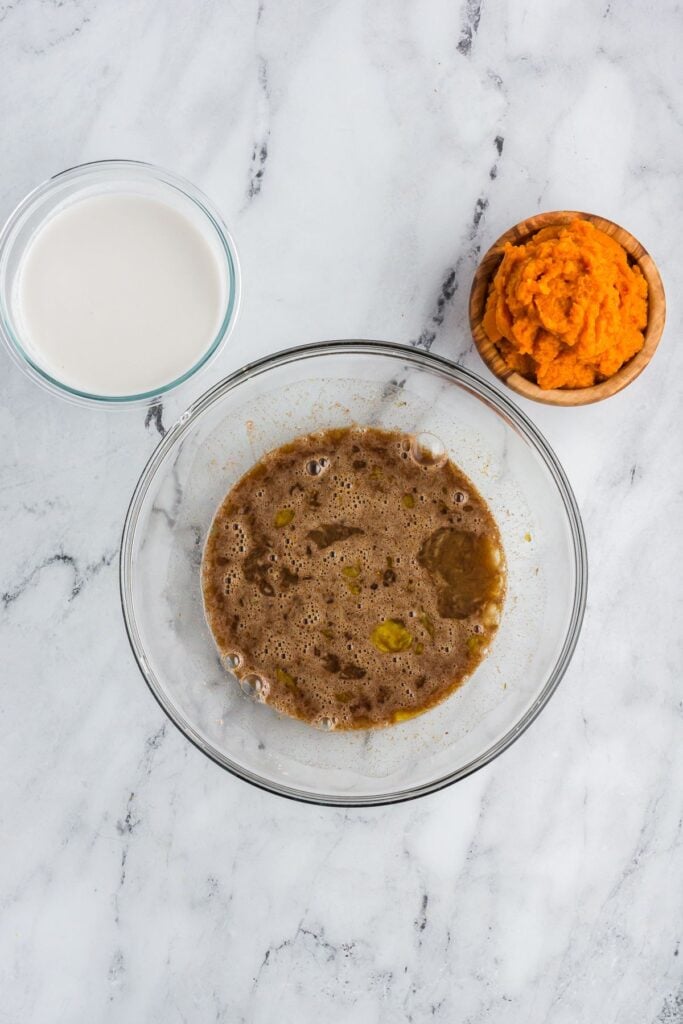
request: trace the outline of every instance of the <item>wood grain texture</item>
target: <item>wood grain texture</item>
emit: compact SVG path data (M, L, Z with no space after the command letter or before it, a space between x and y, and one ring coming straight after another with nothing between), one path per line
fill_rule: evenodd
M469 301L469 312L471 332L479 354L494 375L518 394L535 401L558 406L572 406L588 404L602 400L620 391L638 377L653 356L662 334L666 315L666 301L662 280L651 256L632 234L613 222L593 214L574 211L553 211L532 216L506 231L491 247L481 261L474 276ZM490 282L502 259L505 243L523 244L540 229L555 225L569 223L577 218L587 220L620 243L627 252L631 261L639 266L648 284L648 317L643 348L619 370L607 380L587 388L545 390L507 366L496 346L488 337L482 325Z

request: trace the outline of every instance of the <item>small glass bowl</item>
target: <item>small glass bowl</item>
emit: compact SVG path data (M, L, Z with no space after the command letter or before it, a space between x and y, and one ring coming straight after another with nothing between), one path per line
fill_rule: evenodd
M348 806L384 804L415 798L453 783L491 761L521 735L549 700L567 667L579 636L586 598L587 560L582 524L572 491L557 459L534 425L506 396L470 372L436 356L402 346L378 342L342 341L299 347L257 362L224 379L194 403L162 440L142 473L128 510L121 543L120 582L124 619L136 661L155 698L184 735L218 764L239 777L272 792L311 803ZM499 629L490 652L471 677L445 701L416 718L382 729L327 733L280 714L247 696L218 654L204 616L200 580L202 550L216 508L232 485L267 451L305 433L355 423L435 435L489 503L501 531L508 569L507 596Z
M97 404L109 407L154 401L186 381L210 363L222 348L235 324L240 302L240 275L236 247L218 212L207 197L186 179L147 163L127 160L108 160L83 164L61 172L36 188L16 207L0 233L0 335L13 361L34 381L50 392L78 403ZM220 325L215 337L197 362L182 375L154 390L136 394L112 396L78 390L53 377L30 352L23 341L17 306L17 281L24 254L36 233L57 210L78 200L96 195L121 192L154 198L165 203L184 215L199 231L214 253L224 276L225 307Z

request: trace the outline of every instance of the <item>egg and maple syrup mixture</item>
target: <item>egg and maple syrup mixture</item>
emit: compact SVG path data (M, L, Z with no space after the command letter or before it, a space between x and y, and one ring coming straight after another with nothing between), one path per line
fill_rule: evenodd
M446 456L437 457L411 437L395 431L357 427L327 430L299 438L266 454L229 492L214 517L203 555L202 582L206 618L220 653L245 689L281 712L322 728L353 729L383 726L410 718L443 700L469 676L484 657L499 624L505 592L505 564L500 534L489 508L468 477Z

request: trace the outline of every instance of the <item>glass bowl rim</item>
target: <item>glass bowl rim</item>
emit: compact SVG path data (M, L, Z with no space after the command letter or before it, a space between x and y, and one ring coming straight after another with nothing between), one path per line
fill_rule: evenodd
M336 807L375 807L404 802L441 790L467 777L494 760L525 732L547 704L565 674L578 641L586 605L588 565L585 534L577 502L563 468L543 435L528 417L503 393L475 373L441 356L398 343L356 339L326 341L288 348L245 365L219 381L188 407L159 443L147 462L134 489L125 518L120 546L119 575L120 598L125 628L135 661L154 698L183 736L221 768L262 790L303 803ZM522 716L496 743L461 767L429 782L383 795L361 796L313 793L262 778L212 749L188 721L172 707L148 665L144 649L138 638L131 596L132 550L140 511L151 481L166 455L183 437L202 413L241 383L277 367L325 354L364 354L395 357L423 368L438 370L505 413L541 457L559 492L570 529L574 556L575 584L570 621L561 650L538 696Z
M84 179L101 171L127 169L135 171L150 180L155 180L178 191L194 204L209 223L217 237L227 270L228 292L223 316L212 342L193 365L182 374L158 388L128 395L104 395L72 387L46 371L30 355L10 323L7 298L0 287L0 337L13 361L35 382L61 397L80 403L111 408L126 407L159 399L191 378L217 354L234 327L239 313L242 292L240 265L234 240L217 209L208 197L188 179L148 162L128 159L105 159L74 165L50 177L31 190L12 210L0 229L0 263L11 240L14 229L35 204L51 193L64 181Z

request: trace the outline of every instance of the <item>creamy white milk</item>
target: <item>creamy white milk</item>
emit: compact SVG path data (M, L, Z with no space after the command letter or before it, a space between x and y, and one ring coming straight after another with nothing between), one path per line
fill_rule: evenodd
M115 193L84 198L58 211L39 229L26 250L17 279L17 298L23 341L32 359L51 375L75 389L100 395L121 396L153 391L187 372L209 348L223 319L226 299L225 275L210 243L186 216L165 203L139 195Z

